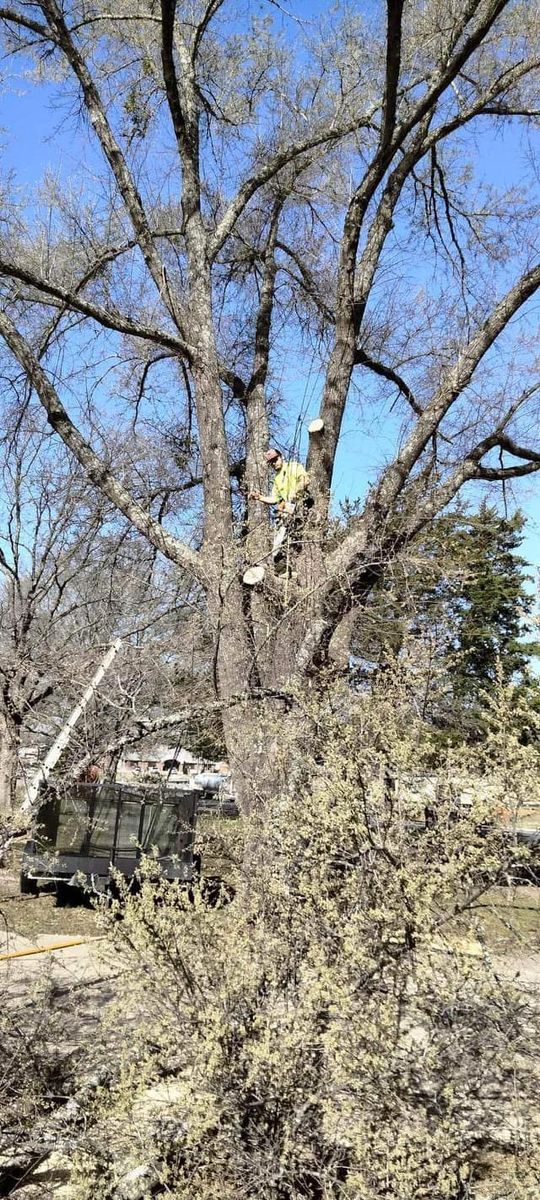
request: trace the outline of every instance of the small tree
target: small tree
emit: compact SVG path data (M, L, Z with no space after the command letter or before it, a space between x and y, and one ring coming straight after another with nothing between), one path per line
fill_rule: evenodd
M460 604L454 643L456 662L450 669L457 700L478 704L480 690L493 687L499 674L505 682L517 682L527 678L530 659L539 651L538 643L525 640L531 632L530 616L534 603L534 596L527 586L532 577L526 575L527 562L516 553L523 541L524 518L518 512L513 518L503 518L484 502L476 516L472 516L460 534L466 555L465 575L458 593Z
M34 743L42 751L54 738L87 685L106 645L119 636L123 638L123 652L104 682L96 704L86 712L84 721L77 727L61 769L70 769L77 760L94 761L107 753L107 746L141 733L140 723L147 720L159 730L159 718L177 708L188 696L195 702L208 693L198 596L194 588L158 562L145 541L134 535L109 504L88 492L84 475L76 465L65 461L28 419L5 437L1 467L3 517L0 532L0 812L13 811L21 746Z

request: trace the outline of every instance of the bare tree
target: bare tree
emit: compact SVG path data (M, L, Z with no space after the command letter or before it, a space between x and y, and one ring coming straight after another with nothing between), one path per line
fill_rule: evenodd
M150 548L99 493L91 493L78 463L67 463L50 441L24 421L6 437L1 465L3 522L0 538L0 811L13 810L21 746L30 742L42 747L50 742L85 687L106 645L120 635L123 640L122 655L101 688L99 703L89 708L73 736L66 764L74 770L78 760L94 761L109 753L107 747L149 719L156 727L187 693L184 681L189 676L190 694L197 700L208 688L198 646L201 641L198 599L190 582L182 588L182 580L163 563L157 564Z
M47 1L0 8L6 46L14 61L33 59L42 77L62 78L65 95L77 103L80 155L88 153L88 133L102 163L101 185L85 192L49 180L37 215L12 211L0 248L3 295L0 330L5 346L43 405L47 421L74 454L94 485L152 545L203 587L214 638L214 678L231 759L241 775L274 774L260 734L277 689L292 693L327 665L335 632L396 556L469 481L503 481L539 470L540 448L533 435L537 382L531 375L531 302L540 284L540 267L534 229L537 206L532 141L530 186L503 192L482 185L471 166L478 138L520 124L526 137L538 119L539 6L527 0L388 1L371 20L347 8L328 21L303 23L269 5L269 19L253 20L225 2L120 1L112 12L96 4ZM264 452L277 433L285 440L296 419L281 401L280 368L286 353L309 362L323 377L319 431L310 438L308 462L313 503L292 577L275 575L270 560L271 530L266 509L252 495L265 487ZM385 419L390 402L402 419L393 455L339 541L329 536L329 502L344 416L360 393L376 420ZM166 477L173 463L180 473L161 512L132 486L133 477L117 461L103 404L105 348L110 357L115 424L121 392L129 421L154 442ZM265 560L265 583L251 592L242 583L245 566ZM192 497L191 526L175 501L179 494ZM298 54L285 46L277 21L293 32ZM226 701L241 695L248 703L227 712Z

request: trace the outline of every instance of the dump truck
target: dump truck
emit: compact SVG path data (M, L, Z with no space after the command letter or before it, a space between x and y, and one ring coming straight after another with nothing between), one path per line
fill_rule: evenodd
M25 844L21 864L20 887L22 893L36 894L40 884L55 882L60 896L71 886L82 886L96 894L111 891L117 871L127 880L133 880L143 855L153 855L164 878L188 883L195 877L198 865L193 852L198 790L185 791L172 788L134 787L108 782L94 784L77 784L61 788L47 787L43 792L36 819L34 836Z

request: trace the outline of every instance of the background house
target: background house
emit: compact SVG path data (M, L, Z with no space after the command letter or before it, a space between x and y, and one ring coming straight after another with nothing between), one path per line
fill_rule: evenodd
M229 765L224 762L215 763L207 759L199 758L187 749L176 746L158 745L153 747L141 750L127 748L119 763L117 775L118 782L133 782L147 776L166 778L172 783L184 781L195 782L196 776L209 775L226 779L230 774Z

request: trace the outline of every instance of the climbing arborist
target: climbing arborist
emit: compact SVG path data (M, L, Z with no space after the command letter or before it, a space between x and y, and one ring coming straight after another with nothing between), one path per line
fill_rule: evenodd
M256 499L263 503L277 506L278 513L291 515L295 506L299 501L307 498L309 479L307 472L300 462L294 460L285 461L279 450L272 448L267 451L265 457L266 461L276 473L270 495L266 496L257 491L251 493L252 498Z
M309 476L302 464L296 460L285 461L280 451L270 447L264 458L276 473L270 495L264 495L257 491L251 493L252 498L277 508L278 519L272 552L275 563L282 559L283 546L286 539L298 541L298 535L303 523L304 509L310 506L309 487Z

